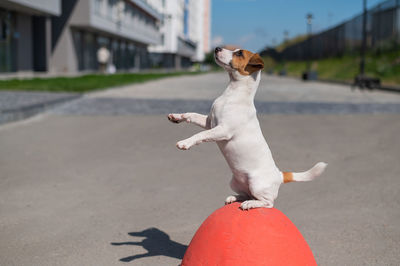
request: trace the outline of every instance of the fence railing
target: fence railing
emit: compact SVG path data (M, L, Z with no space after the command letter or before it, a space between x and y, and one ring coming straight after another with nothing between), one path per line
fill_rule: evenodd
M342 55L343 53L358 51L362 43L362 13L348 21L327 30L314 35L304 41L297 43L285 48L280 54L280 58L288 60L300 60L322 58ZM400 0L389 0L381 3L367 11L367 48L388 48L400 44Z

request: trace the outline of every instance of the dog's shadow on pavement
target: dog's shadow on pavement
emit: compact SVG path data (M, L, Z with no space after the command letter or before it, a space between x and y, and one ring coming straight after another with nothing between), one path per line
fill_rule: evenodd
M138 232L133 232L127 233L131 236L136 237L144 237L146 238L139 242L113 242L110 244L115 246L128 245L141 246L148 251L146 252L148 253L138 254L126 257L120 259L120 261L126 262L130 262L136 259L147 257L156 256L161 256L159 255L167 256L173 258L182 259L187 248L187 246L171 240L168 234L156 228L151 228Z

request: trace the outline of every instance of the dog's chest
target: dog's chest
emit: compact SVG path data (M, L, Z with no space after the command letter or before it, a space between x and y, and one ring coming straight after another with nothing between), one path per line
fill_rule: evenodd
M212 128L216 126L220 123L223 118L224 107L226 103L226 97L222 96L218 97L213 103L210 111L211 125Z
M231 126L235 125L239 119L249 115L255 113L254 105L252 105L252 100L249 95L232 92L227 91L229 92L225 92L214 101L211 108L209 116L210 116L211 128L221 124L225 124Z

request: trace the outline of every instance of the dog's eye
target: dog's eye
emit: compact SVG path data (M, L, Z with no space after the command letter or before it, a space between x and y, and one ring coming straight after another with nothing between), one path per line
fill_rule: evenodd
M240 50L236 52L236 55L239 56L243 56L243 54L242 50Z

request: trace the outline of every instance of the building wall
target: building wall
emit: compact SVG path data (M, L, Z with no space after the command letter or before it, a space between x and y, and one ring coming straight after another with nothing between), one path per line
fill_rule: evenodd
M147 0L147 3L154 9L159 13L162 14L163 6L163 2L167 1L169 0Z
M97 60L97 52L100 47L104 46L110 51L111 55L110 61L114 64L117 70L124 70L144 68L148 67L150 64L147 53L147 45L152 44L158 44L161 40L161 35L158 28L158 14L155 8L146 5L146 12L141 8L136 5L137 1L129 0L71 0L63 2L62 8L63 12L61 16L53 19L53 32L55 36L53 44L53 54L51 60L51 72L74 73L80 71L95 71L99 68ZM146 4L142 0L141 5ZM154 0L155 3L160 0Z
M161 45L154 45L149 47L149 51L153 53L160 53L175 54L184 57L188 57L193 61L202 61L209 49L210 27L210 11L210 0L165 0L162 10L164 15L164 19L162 23L161 30L163 36Z
M210 22L211 18L210 7L210 0L203 0L199 1L191 1L197 4L192 6L193 11L191 12L195 13L193 17L192 22L191 28L193 28L191 32L190 38L197 43L196 56L196 61L203 61L206 53L210 52L210 45L211 27Z
M62 12L61 16L52 18L52 54L50 60L50 64L49 71L53 73L73 73L78 71L78 60L74 46L72 36L73 32L71 31L70 24L75 12L75 19L78 21L88 9L88 1L70 0L68 1L62 1ZM78 15L82 12L82 16Z
M21 13L16 14L16 30L17 34L16 61L17 59L16 65L16 69L20 71L28 71L32 70L33 66L33 57L32 34L32 17L29 15Z
M190 10L189 8L191 14L189 24L189 38L197 44L196 50L196 54L193 59L196 61L203 61L205 56L204 51L204 37L205 15L205 0L201 0L197 1L190 1Z
M49 55L50 40L49 17L60 13L60 0L37 0L33 1L23 0L0 0L0 8L1 32L8 36L0 40L0 72L31 71L46 71L48 66L47 60Z
M149 51L153 52L164 53L178 53L178 36L184 36L184 19L183 21L184 13L184 0L165 0L162 7L163 19L161 26L160 31L163 37L160 45L153 45L149 47Z
M211 0L203 0L204 2L204 8L203 13L204 18L203 27L203 34L202 32L203 38L203 51L205 54L209 52L211 48Z
M13 13L9 40L0 43L0 64L8 63L8 67L0 66L0 71L48 71L54 73L75 73L79 71L92 71L98 69L96 53L100 46L105 45L112 54L112 61L119 69L144 68L150 67L153 63L149 57L147 50L148 46L153 45L149 50L165 54L166 65L172 65L178 68L190 65L190 61L197 61L202 60L204 47L204 25L205 3L210 0L0 0L0 9ZM1 47L5 42L7 47Z
M203 61L207 52L209 52L210 26L210 0L191 0L189 3L189 11L190 15L189 26L189 39L197 44L195 57L193 57L193 60L198 61Z
M86 23L91 27L113 33L138 42L153 44L159 44L161 36L159 30L157 19L144 12L130 1L120 1L98 0L90 0L90 16L85 15L85 18L91 19Z

